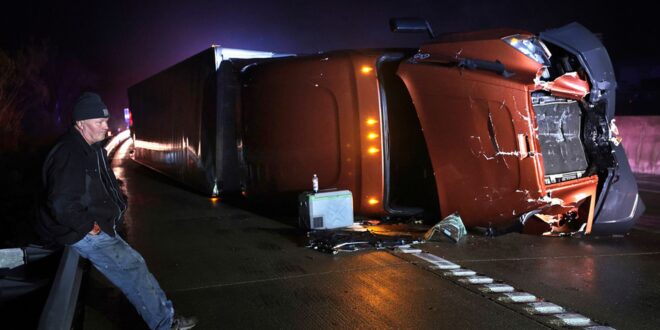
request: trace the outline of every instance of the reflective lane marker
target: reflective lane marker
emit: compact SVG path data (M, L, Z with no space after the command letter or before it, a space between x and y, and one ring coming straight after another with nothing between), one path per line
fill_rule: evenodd
M453 269L447 272L443 273L444 275L449 276L458 276L456 277L465 276L472 276L476 275L476 272L468 269L464 269L461 268L457 269Z
M480 288L480 290L485 292L500 293L510 293L516 290L511 286L506 284L498 283L494 283L492 284L487 284Z
M541 302L537 302L529 303L525 309L532 313L537 314L555 314L564 312L564 308L560 306L553 303L543 301Z
M431 264L430 269L440 270L444 270L443 275L468 286L475 285L475 288L482 292L496 295L495 300L503 303L522 304L521 308L532 314L541 316L545 325L565 327L582 327L586 330L614 330L614 328L599 325L587 317L580 314L567 312L563 307L547 301L541 301L534 295L526 292L516 291L514 287L504 283L494 283L494 279L486 276L477 275L475 271L468 269L461 268L461 266L450 261L429 253L413 248L408 247L398 250L421 259Z
M533 302L537 301L537 297L529 293L523 292L507 292L509 293L504 293L503 296L499 297L498 300L506 302L519 303Z
M440 263L430 266L431 269L448 270L456 269L460 268L460 266L452 263L450 262L446 262L448 263Z
M417 248L412 248L408 246L400 246L396 248L397 253L398 252L412 254L418 253L422 253L422 250Z
M418 253L410 253L413 255L434 265L438 269L446 270L453 269L458 269L462 268L458 265L442 258L429 253L423 252Z
M466 277L458 280L464 283L477 284L487 284L495 282L492 278L484 276L469 276L471 277Z
M550 322L552 322L564 326L587 326L591 324L591 320L583 315L574 313L565 313L561 314L552 315L554 316L552 317L557 319Z

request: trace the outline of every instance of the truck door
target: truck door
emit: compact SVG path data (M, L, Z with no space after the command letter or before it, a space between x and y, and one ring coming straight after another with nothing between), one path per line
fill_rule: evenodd
M528 86L517 82L505 80L493 73L477 71L466 71L459 68L427 63L406 62L401 65L398 72L409 90L422 127L434 171L441 213L443 217L457 211L468 226L503 225L535 207L535 201L544 195L543 176L543 166L536 154L538 147L533 128L534 115L530 109Z

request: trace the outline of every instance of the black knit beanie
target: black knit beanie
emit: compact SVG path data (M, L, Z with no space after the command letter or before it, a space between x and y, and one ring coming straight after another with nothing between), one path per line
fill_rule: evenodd
M78 121L96 118L108 118L109 114L108 110L106 106L102 101L98 94L89 92L85 92L79 97L73 110L73 120Z

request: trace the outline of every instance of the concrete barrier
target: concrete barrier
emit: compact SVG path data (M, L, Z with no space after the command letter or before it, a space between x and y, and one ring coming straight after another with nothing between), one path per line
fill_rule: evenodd
M660 116L620 116L616 118L616 124L619 129L620 134L632 171L638 173L660 175Z

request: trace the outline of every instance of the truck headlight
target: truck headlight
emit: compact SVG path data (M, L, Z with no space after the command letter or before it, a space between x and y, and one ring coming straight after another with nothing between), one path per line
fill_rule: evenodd
M539 40L533 36L526 36L518 34L502 38L502 40L519 51L524 54L528 57L545 66L549 66L551 54L545 45Z

